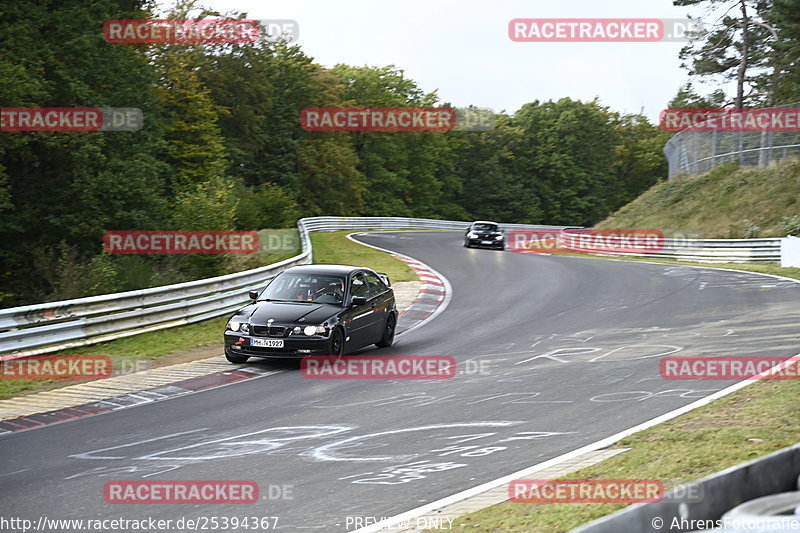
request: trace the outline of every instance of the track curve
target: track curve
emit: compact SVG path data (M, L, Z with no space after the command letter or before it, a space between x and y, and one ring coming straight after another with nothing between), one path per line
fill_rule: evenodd
M176 518L206 516L277 516L280 531L342 531L356 529L346 517L387 517L572 450L718 391L732 382L669 382L658 377L660 355L738 355L791 356L797 352L797 326L800 322L800 284L753 274L678 266L523 254L462 248L460 232L399 232L366 234L357 239L419 259L450 279L452 298L445 311L425 325L399 336L393 348L367 353L454 356L466 373L449 380L304 380L297 371L282 372L217 389L31 431L0 436L0 515L29 518L36 523L46 501L49 518ZM261 486L262 502L251 505L110 505L103 500L104 482L125 479L209 479L254 480ZM291 498L269 499L269 486L291 486Z

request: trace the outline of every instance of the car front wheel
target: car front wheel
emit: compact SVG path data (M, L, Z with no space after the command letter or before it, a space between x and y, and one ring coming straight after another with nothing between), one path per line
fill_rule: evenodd
M383 348L384 347L388 347L392 345L395 333L396 325L396 316L392 313L387 316L384 329L382 337L380 341L376 343L376 346Z
M235 364L239 364L246 363L250 357L246 355L231 353L227 350L225 350L225 356L228 361Z
M328 348L329 355L336 356L337 358L342 356L344 352L344 339L343 334L341 329L337 328L331 333Z

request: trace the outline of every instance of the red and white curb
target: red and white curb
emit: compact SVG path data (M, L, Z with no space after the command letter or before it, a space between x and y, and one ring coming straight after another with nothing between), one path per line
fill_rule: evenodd
M446 282L439 274L423 263L399 255L393 254L398 259L409 265L419 277L421 282L419 294L409 307L401 313L398 322L397 334L401 334L413 328L418 326L438 313L444 304L450 293L447 289Z
M80 418L87 417L229 385L241 381L276 374L284 371L250 367L232 369L218 355L207 360L181 364L146 371L142 373L141 383L130 382L135 376L131 375L58 389L29 396L0 401L0 435L33 429ZM413 258L387 250L382 250L408 264L417 274L421 281L420 291L413 303L399 315L397 334L405 333L431 320L443 310L449 302L452 292L449 281L433 269ZM26 409L17 410L18 405L9 405L17 400L26 405ZM11 408L16 414L9 416L2 416ZM364 246L377 247L359 242Z
M414 258L370 244L353 239L352 236L365 233L361 232L346 235L348 239L361 245L385 252L402 261L415 271L421 282L419 294L412 304L399 315L398 324L396 330L397 335L406 333L430 321L443 311L451 300L453 291L450 283L447 278L426 264Z
M67 400L70 405L0 420L0 435L23 431L136 406L221 387L245 380L281 373L281 370L272 370L255 367L247 367L201 375L185 379L175 378L179 372L169 367L165 367L154 370L163 372L165 377L176 381L159 386L142 389L134 385L135 389L128 392L120 393L99 399L74 402ZM115 378L107 380L99 380L93 383L100 390L114 391L114 387L107 383ZM30 396L11 399L24 403L31 398L40 398L49 394L45 392ZM64 394L68 388L50 391L50 395ZM74 386L72 388L85 387L92 384ZM185 363L177 366L186 367L192 363ZM215 364L219 356L212 357ZM116 388L122 389L127 388L120 386Z

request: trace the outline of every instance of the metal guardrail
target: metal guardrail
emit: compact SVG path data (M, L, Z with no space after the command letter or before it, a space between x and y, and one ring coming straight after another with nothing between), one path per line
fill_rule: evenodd
M246 271L212 278L140 290L25 306L0 310L0 353L4 359L40 354L119 338L145 332L187 324L230 314L249 301L247 293L259 288L285 268L296 265L312 263L312 249L308 233L316 231L356 230L429 229L464 230L469 222L392 217L314 217L302 219L298 222L302 252L294 257L275 264ZM511 227L550 227L541 226L507 225Z
M147 289L4 309L0 309L0 355L0 360L44 353L116 339L144 332L183 325L230 314L249 301L247 292L260 288L286 267L312 263L312 249L309 233L314 231L423 229L428 230L465 230L470 222L397 217L314 217L301 219L298 223L301 246L301 254L276 264L218 277ZM780 259L780 239L751 239L745 240L709 239L677 241L668 245L659 254L645 254L650 257L665 257L711 261L776 261ZM504 229L568 229L564 226L502 224Z
M651 253L613 252L608 251L598 255L612 255L655 258L667 258L684 261L696 261L713 263L734 262L779 262L781 258L781 238L757 239L670 239L664 238L663 247L660 251ZM590 249L583 250L575 249L576 252L593 253Z
M765 456L727 469L683 486L666 494L662 501L656 502L635 504L576 529L573 533L650 533L660 530L666 532L685 532L697 530L690 525L702 521L713 521L742 503L778 493L798 490L798 475L800 471L800 443ZM761 528L742 528L735 531L791 531L791 529L763 529L764 520ZM704 531L724 531L719 529L707 529Z
M630 240L634 235L624 236L629 230L617 230L620 235L609 234L610 230L601 229L594 231L587 228L570 227L559 230L535 235L541 242L529 249L540 252L547 252L549 248L556 248L556 251L574 253L588 253L597 255L663 258L685 261L697 261L714 263L723 262L780 262L782 238L742 239L712 239L681 237L681 238L658 237L656 243L647 244L648 250L644 250L643 245L632 244ZM523 230L520 236L524 237L519 245L525 248L528 238ZM599 247L593 243L595 236L603 242ZM585 243L581 238L566 238L570 236L579 237L584 235L588 237ZM511 234L509 240L513 250L515 237ZM513 225L504 225L510 229ZM562 242L559 237L565 237Z

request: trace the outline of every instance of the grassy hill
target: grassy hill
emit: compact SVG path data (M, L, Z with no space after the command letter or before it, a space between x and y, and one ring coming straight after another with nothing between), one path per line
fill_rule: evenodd
M598 228L661 229L665 234L673 232L696 233L707 238L738 238L783 237L789 234L800 235L800 159L792 159L763 168L739 167L735 164L723 165L704 175L692 177L681 176L671 181L660 182L597 225Z

